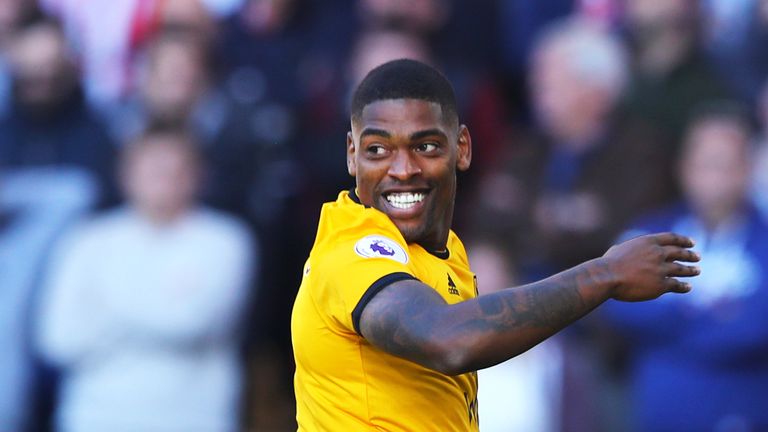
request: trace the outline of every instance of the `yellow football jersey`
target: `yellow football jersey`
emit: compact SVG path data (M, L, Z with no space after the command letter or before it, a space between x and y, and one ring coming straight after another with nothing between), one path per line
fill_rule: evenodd
M354 193L342 192L336 201L323 206L315 243L304 268L303 280L292 313L292 337L296 366L294 382L297 402L297 419L300 431L465 431L477 431L477 373L448 376L382 351L368 343L359 333L359 318L365 305L381 289L398 279L415 278L432 287L450 304L476 297L476 282L470 270L464 246L451 230L448 241L448 252L443 255L433 254L416 244L407 244L396 226L383 212L360 205Z

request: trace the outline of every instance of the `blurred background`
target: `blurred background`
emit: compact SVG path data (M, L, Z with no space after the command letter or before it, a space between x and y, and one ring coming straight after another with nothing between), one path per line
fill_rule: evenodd
M351 91L371 68L394 58L416 58L439 68L455 86L462 122L468 125L474 141L473 168L460 177L454 228L467 246L482 293L532 281L601 255L614 241L647 231L672 230L694 236L704 259L693 293L639 305L609 302L586 319L520 357L480 373L480 422L483 431L768 431L768 169L768 0L0 0L0 431L295 431L289 319L303 264L312 244L321 205L355 184L345 171L345 144Z

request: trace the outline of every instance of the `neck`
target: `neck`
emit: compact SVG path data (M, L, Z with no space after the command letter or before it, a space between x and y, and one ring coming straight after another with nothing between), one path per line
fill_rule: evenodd
M162 209L144 208L138 207L137 209L139 214L151 224L160 227L171 225L183 217L187 213L188 209L184 207L171 209Z
M446 243L437 248L426 245L422 243L417 243L425 250L436 257L444 259L448 258L449 252Z
M706 211L699 211L699 218L708 232L713 232L725 225L742 213L741 208L722 208L718 209L710 209Z
M578 127L555 136L556 142L565 147L573 151L580 152L592 147L594 143L596 143L601 131L600 125L596 123L594 124L585 124Z

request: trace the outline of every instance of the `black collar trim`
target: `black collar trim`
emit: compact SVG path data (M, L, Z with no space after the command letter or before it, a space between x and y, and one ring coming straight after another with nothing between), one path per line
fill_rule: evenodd
M427 252L436 257L444 260L449 258L450 256L450 252L447 248L443 251L436 251L425 248L424 248Z

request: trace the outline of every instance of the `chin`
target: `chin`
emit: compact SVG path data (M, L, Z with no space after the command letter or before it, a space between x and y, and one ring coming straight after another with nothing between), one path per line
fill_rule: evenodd
M393 221L403 236L407 243L418 243L424 239L425 235L425 229L423 225L424 224L402 223L395 221Z

